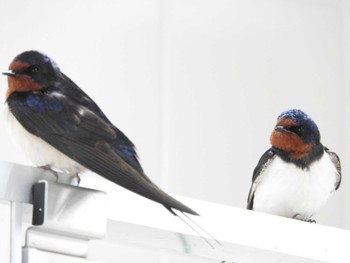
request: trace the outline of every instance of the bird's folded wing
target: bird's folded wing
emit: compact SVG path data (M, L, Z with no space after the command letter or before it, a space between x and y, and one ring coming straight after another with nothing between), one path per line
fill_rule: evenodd
M126 152L124 148L128 145L118 143L118 138L116 128L112 125L101 118L88 108L80 104L73 103L63 95L53 93L51 94L47 93L39 92L29 95L25 93L14 93L9 97L7 101L12 113L25 129L39 137L69 157L87 168L111 181L143 196L160 203L169 208L174 208L187 213L196 214L194 211L179 202L164 192L151 182L145 175L141 173L126 161L130 156L121 156L121 154L129 155L133 158L137 157L132 145Z
M253 209L254 201L254 197L255 191L261 179L261 176L266 168L274 157L275 153L270 149L269 149L262 155L257 165L254 170L252 180L252 184L249 193L247 203L247 209L251 210Z
M340 159L336 153L331 151L326 147L324 147L325 151L329 156L331 160L336 168L338 173L337 181L336 182L335 189L336 191L339 187L341 183L342 175L341 170L341 166Z

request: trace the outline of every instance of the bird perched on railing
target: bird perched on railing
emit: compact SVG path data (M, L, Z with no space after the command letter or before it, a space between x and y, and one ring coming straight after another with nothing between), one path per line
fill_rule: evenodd
M339 188L341 181L341 169L339 157L333 152L321 144L319 129L313 120L301 110L295 109L284 111L278 118L277 123L271 135L270 139L272 147L263 154L256 167L253 173L252 183L249 194L248 199L247 209L264 212L281 216L313 222L312 218L327 201L332 193Z
M138 194L161 204L174 214L173 209L187 213L197 215L193 210L176 200L156 186L145 174L140 164L133 143L118 128L113 125L93 100L78 87L75 83L62 73L54 61L47 56L36 51L26 51L15 57L9 67L9 71L2 73L8 76L8 89L6 93L6 104L8 124L15 139L22 148L23 152L38 166L53 171L61 171L78 177L79 182L79 174L86 170L90 170L109 180Z

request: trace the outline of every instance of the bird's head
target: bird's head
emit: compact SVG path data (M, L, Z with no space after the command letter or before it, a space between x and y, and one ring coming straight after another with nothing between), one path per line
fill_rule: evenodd
M25 51L14 58L9 67L9 71L2 73L8 76L8 89L6 95L6 97L10 96L13 92L21 92L39 90L52 85L58 80L60 75L60 71L55 62L45 55L37 51Z
M306 114L302 111L297 109L292 109L281 113L277 120L277 123L272 133L270 138L272 146L287 153L291 158L296 160L304 158L314 147L320 145L320 134L317 126L313 120Z

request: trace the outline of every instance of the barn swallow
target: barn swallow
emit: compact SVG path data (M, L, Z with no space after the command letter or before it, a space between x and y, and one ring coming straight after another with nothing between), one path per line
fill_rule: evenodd
M253 172L252 184L249 192L247 209L264 212L285 217L298 219L304 221L315 222L311 219L327 201L332 193L339 188L341 181L341 171L340 160L336 153L332 152L320 143L320 133L318 128L314 121L302 111L297 109L292 109L284 112L277 118L277 123L272 132L270 139L272 147L263 154Z
M140 165L134 145L123 132L113 125L93 100L70 79L62 73L56 63L46 55L36 51L27 51L16 56L9 66L9 71L2 73L8 76L8 86L5 106L11 133L26 155L36 166L55 171L61 171L77 177L84 171L89 170L131 191L161 204L171 212L174 213L173 209L194 215L198 214L163 191L148 178Z

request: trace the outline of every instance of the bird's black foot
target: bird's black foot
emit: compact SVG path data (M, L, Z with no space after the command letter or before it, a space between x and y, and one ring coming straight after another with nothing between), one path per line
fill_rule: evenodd
M81 179L78 173L75 174L75 175L77 179L77 185L78 187L81 181Z
M296 214L291 218L294 219L301 220L300 217L302 215L298 214Z
M46 171L50 171L56 178L56 182L58 182L58 177L59 179L58 173L52 169L50 165L43 165L45 166L41 166L37 167L40 168Z
M307 219L309 220L304 220L307 222L316 224L316 220L312 219Z
M316 225L316 220L312 219L302 219L300 214L296 214L291 218L298 220L310 223L315 223Z

